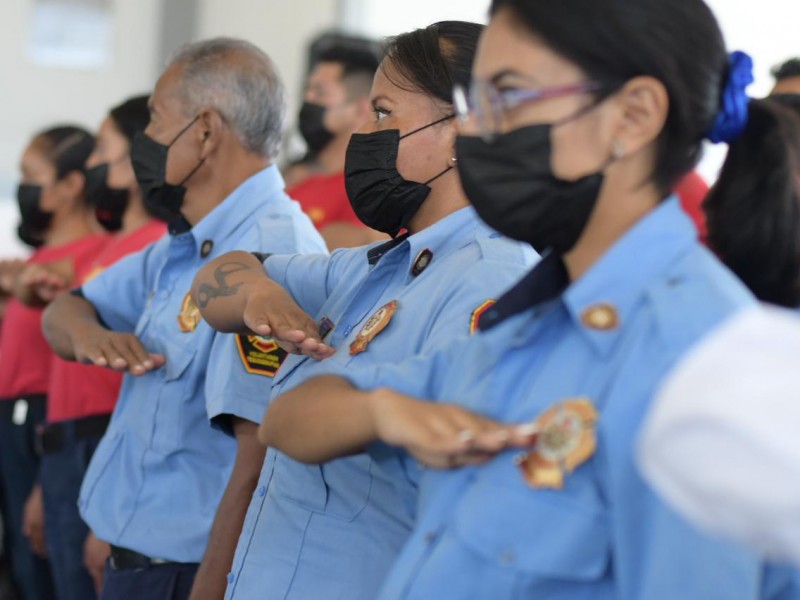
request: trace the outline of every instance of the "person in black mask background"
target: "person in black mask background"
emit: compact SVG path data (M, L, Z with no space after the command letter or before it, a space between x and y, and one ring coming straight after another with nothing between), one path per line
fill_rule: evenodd
M101 587L104 564L109 554L108 546L90 534L78 511L79 489L90 460L109 422L122 382L122 374L96 366L65 361L55 356L52 363L46 421L40 433L40 448L42 452L41 476L44 504L47 547L59 600L92 600ZM112 234L108 244L76 276L74 285L82 285L127 255L140 250L166 234L166 224L152 215L136 181L130 157L131 143L136 133L144 131L149 120L148 96L137 96L113 108L101 124L96 137L96 145L86 163L87 198L100 225Z
M285 170L288 194L300 203L324 238L330 250L342 247L358 246L383 238L378 234L366 229L353 212L345 192L343 172L347 145L351 135L370 115L369 93L373 76L378 66L379 56L368 47L358 48L351 45L340 44L331 46L321 52L308 76L304 93L304 101L298 116L298 128L307 146L307 158Z
M39 480L40 459L35 449L35 428L44 420L53 355L42 335L41 324L42 307L70 285L76 273L90 263L107 242L109 236L96 234L92 212L85 199L84 165L94 145L94 138L86 131L76 126L58 126L36 134L24 152L21 161L21 183L17 192L22 220L20 227L42 242L23 268L14 273L10 283L14 296L9 300L0 337L0 352L3 367L0 371L0 479L5 493L9 548L14 576L25 600L44 600L56 598L46 555L42 495Z
M193 600L221 597L234 548L223 540L226 531L239 529L259 471L240 468L247 458L265 454L256 438L256 418L248 408L268 380L262 373L245 370L253 361L280 360L278 353L260 352L255 343L241 356L232 337L217 336L202 320L188 293L195 271L219 254L240 248L268 253L324 252L324 242L300 207L285 195L283 181L273 161L280 147L285 115L285 90L269 56L243 39L218 38L182 47L157 81L149 102L150 116L146 131L134 133L130 160L145 199L173 214L168 235L143 251L125 257L69 294L59 297L42 318L45 333L61 358L127 371L109 428L92 456L80 493L80 513L97 537L111 544L111 558L106 565L101 596L105 600L172 600L189 597L194 584Z

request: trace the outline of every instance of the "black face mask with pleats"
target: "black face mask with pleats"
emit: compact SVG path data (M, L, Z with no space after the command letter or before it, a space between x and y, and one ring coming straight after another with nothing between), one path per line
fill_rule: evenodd
M186 190L184 185L202 165L205 159L201 159L192 171L177 185L166 183L166 170L169 150L177 141L199 118L195 117L189 124L185 126L169 144L165 145L154 140L142 132L136 132L131 145L131 160L135 175L142 192L146 208L153 214L165 215L166 220L172 220L181 216L181 210Z
M464 191L478 214L490 227L511 238L529 243L540 253L550 249L562 254L570 250L580 237L595 207L604 179L602 171L571 181L559 179L552 171L552 124L538 124L517 129L500 135L489 143L480 137L458 136L456 140L457 165Z
M431 191L429 184L453 168L449 167L424 183L409 181L403 178L396 167L400 141L416 133L453 117L447 116L401 136L399 130L387 130L364 134L353 134L348 145L345 163L345 184L348 197L356 215L367 226L395 237L406 227L424 202Z

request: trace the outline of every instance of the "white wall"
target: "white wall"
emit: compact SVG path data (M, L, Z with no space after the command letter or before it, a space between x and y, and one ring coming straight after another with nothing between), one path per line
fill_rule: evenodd
M147 91L153 84L156 70L158 0L114 1L114 53L112 67L103 70L87 71L37 66L31 63L26 54L32 4L31 0L3 0L0 4L0 69L3 91L3 109L0 113L0 195L8 192L10 183L15 181L20 152L32 134L37 130L59 122L69 121L95 129L109 108L130 95Z
M114 0L114 53L112 66L104 70L88 71L43 67L32 64L26 53L33 4L31 0L0 0L0 80L3 92L2 107L0 114L0 251L17 252L15 230L17 217L9 202L18 177L18 165L20 153L33 133L56 123L71 122L95 129L109 108L130 95L147 91L153 85L157 66L157 23L160 0Z
M264 50L274 60L285 83L289 94L290 118L299 108L300 96L305 75L306 51L308 44L317 34L337 27L339 19L339 1L334 0L200 0L199 7L198 39L224 35L243 38L254 43Z

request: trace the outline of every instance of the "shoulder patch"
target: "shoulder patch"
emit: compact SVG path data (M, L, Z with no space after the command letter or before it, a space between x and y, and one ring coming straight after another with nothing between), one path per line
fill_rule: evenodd
M282 349L272 337L238 334L236 338L237 348L245 370L249 373L263 375L271 378L275 376L287 355L286 351Z
M469 331L471 336L478 330L481 316L493 305L496 303L496 300L491 299L486 301L477 307L471 314Z

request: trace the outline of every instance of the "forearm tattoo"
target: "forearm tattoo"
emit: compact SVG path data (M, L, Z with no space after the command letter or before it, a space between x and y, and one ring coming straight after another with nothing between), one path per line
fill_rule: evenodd
M250 266L241 262L234 261L230 262L226 262L217 267L214 273L214 278L218 286L208 283L204 283L199 286L197 293L198 304L199 308L205 308L213 298L234 296L243 284L242 282L228 286L227 278L234 273L242 271L249 270Z

